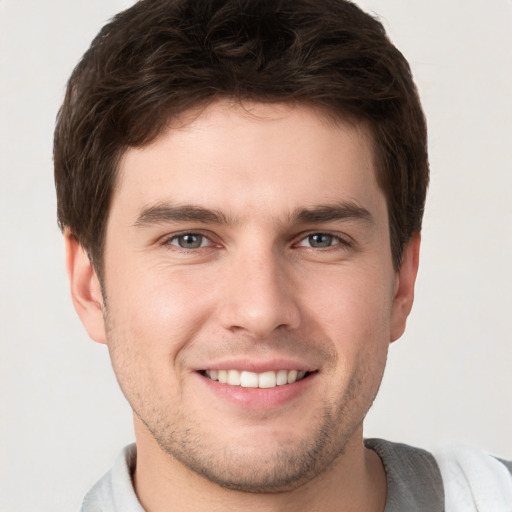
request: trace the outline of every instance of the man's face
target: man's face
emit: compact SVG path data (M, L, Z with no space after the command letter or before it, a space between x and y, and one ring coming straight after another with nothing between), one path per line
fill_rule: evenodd
M123 157L108 221L104 259L105 333L93 337L107 342L117 378L136 415L136 433L148 436L177 462L223 486L257 492L284 489L310 479L331 464L361 433L361 423L376 394L383 373L389 341L401 335L410 304L404 306L403 289L415 276L403 278L392 267L386 199L377 185L369 135L361 125L331 122L310 108L279 105L248 104L245 109L221 101L173 126L149 147L128 150Z

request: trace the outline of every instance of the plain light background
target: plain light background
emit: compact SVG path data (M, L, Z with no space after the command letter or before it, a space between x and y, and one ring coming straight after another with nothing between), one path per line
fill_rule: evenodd
M388 367L380 395L367 419L366 436L377 436L430 448L452 441L472 444L512 459L512 2L508 0L360 0L361 7L379 14L391 37L410 62L418 84L429 123L432 178L424 225L422 254L416 300L406 335L391 347ZM106 348L89 341L72 307L65 275L63 245L56 223L51 151L54 121L69 73L107 18L131 4L128 0L0 0L0 369L0 512L61 512L78 509L83 493L109 468L121 447L133 440L131 415L112 374Z

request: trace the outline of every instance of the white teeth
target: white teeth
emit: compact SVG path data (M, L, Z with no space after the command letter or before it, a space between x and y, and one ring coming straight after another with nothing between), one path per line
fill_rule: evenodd
M271 388L276 387L277 383L276 382L276 372L272 371L270 371L259 374L258 380L259 384L259 388Z
M288 382L289 384L295 382L297 379L298 371L294 370L293 370L288 373Z
M288 371L286 370L281 370L277 372L277 374L276 381L277 385L284 385L288 383Z
M253 388L257 388L259 383L258 382L258 374L253 372L243 371L241 373L241 380L240 385L243 387Z
M229 370L228 372L227 383L231 385L239 386L241 383L241 376L239 371L237 370Z
M269 371L261 373L233 370L206 370L205 373L210 379L217 380L221 383L249 388L272 388L279 386L293 383L304 378L306 371L290 370Z

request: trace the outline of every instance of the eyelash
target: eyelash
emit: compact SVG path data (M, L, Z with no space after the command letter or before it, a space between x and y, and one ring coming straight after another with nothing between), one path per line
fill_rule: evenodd
M301 247L307 247L313 249L325 250L350 247L351 243L347 239L337 235L327 232L310 232L310 233L303 235L297 244L294 245ZM315 247L310 245L306 246L302 245L302 243L308 241L308 239L311 244L312 237L326 237L329 239L330 245L323 247Z
M191 232L186 232L175 234L169 238L165 239L162 245L171 245L177 248L176 249L188 252L194 250L204 249L206 247L214 244L211 239L211 238L204 234L197 232L189 231ZM201 238L201 242L199 247L185 248L187 247L181 247L178 241L185 238L186 236ZM207 246L203 246L203 243L205 240L209 242ZM178 243L172 243L177 241Z
M301 234L298 241L292 245L295 247L305 247L311 249L323 250L324 251L349 248L353 245L352 242L338 235L327 232L317 231ZM172 246L181 251L188 252L200 250L216 244L212 241L210 237L200 232L190 231L175 234L164 240L163 245ZM179 245L179 240L187 236L201 238L200 243L198 247L183 247ZM302 245L309 240L310 244L313 237L321 237L328 237L330 245L323 247L315 247L311 245ZM209 242L205 245L202 245L205 241Z

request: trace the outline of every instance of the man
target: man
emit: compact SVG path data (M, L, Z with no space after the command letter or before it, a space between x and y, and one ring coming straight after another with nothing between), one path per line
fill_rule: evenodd
M55 133L55 166L59 221L65 234L72 294L75 307L91 338L107 345L118 381L133 410L137 448L128 447L114 467L85 497L82 510L263 510L442 511L452 498L440 469L451 462L418 449L377 440L363 440L362 422L376 395L383 374L389 343L400 337L412 306L428 173L425 120L406 60L387 38L381 24L344 0L145 0L121 13L101 31L72 75ZM489 482L492 498L507 504L510 476L505 462L469 453L470 469L490 466L476 480ZM455 506L467 499L461 493Z

